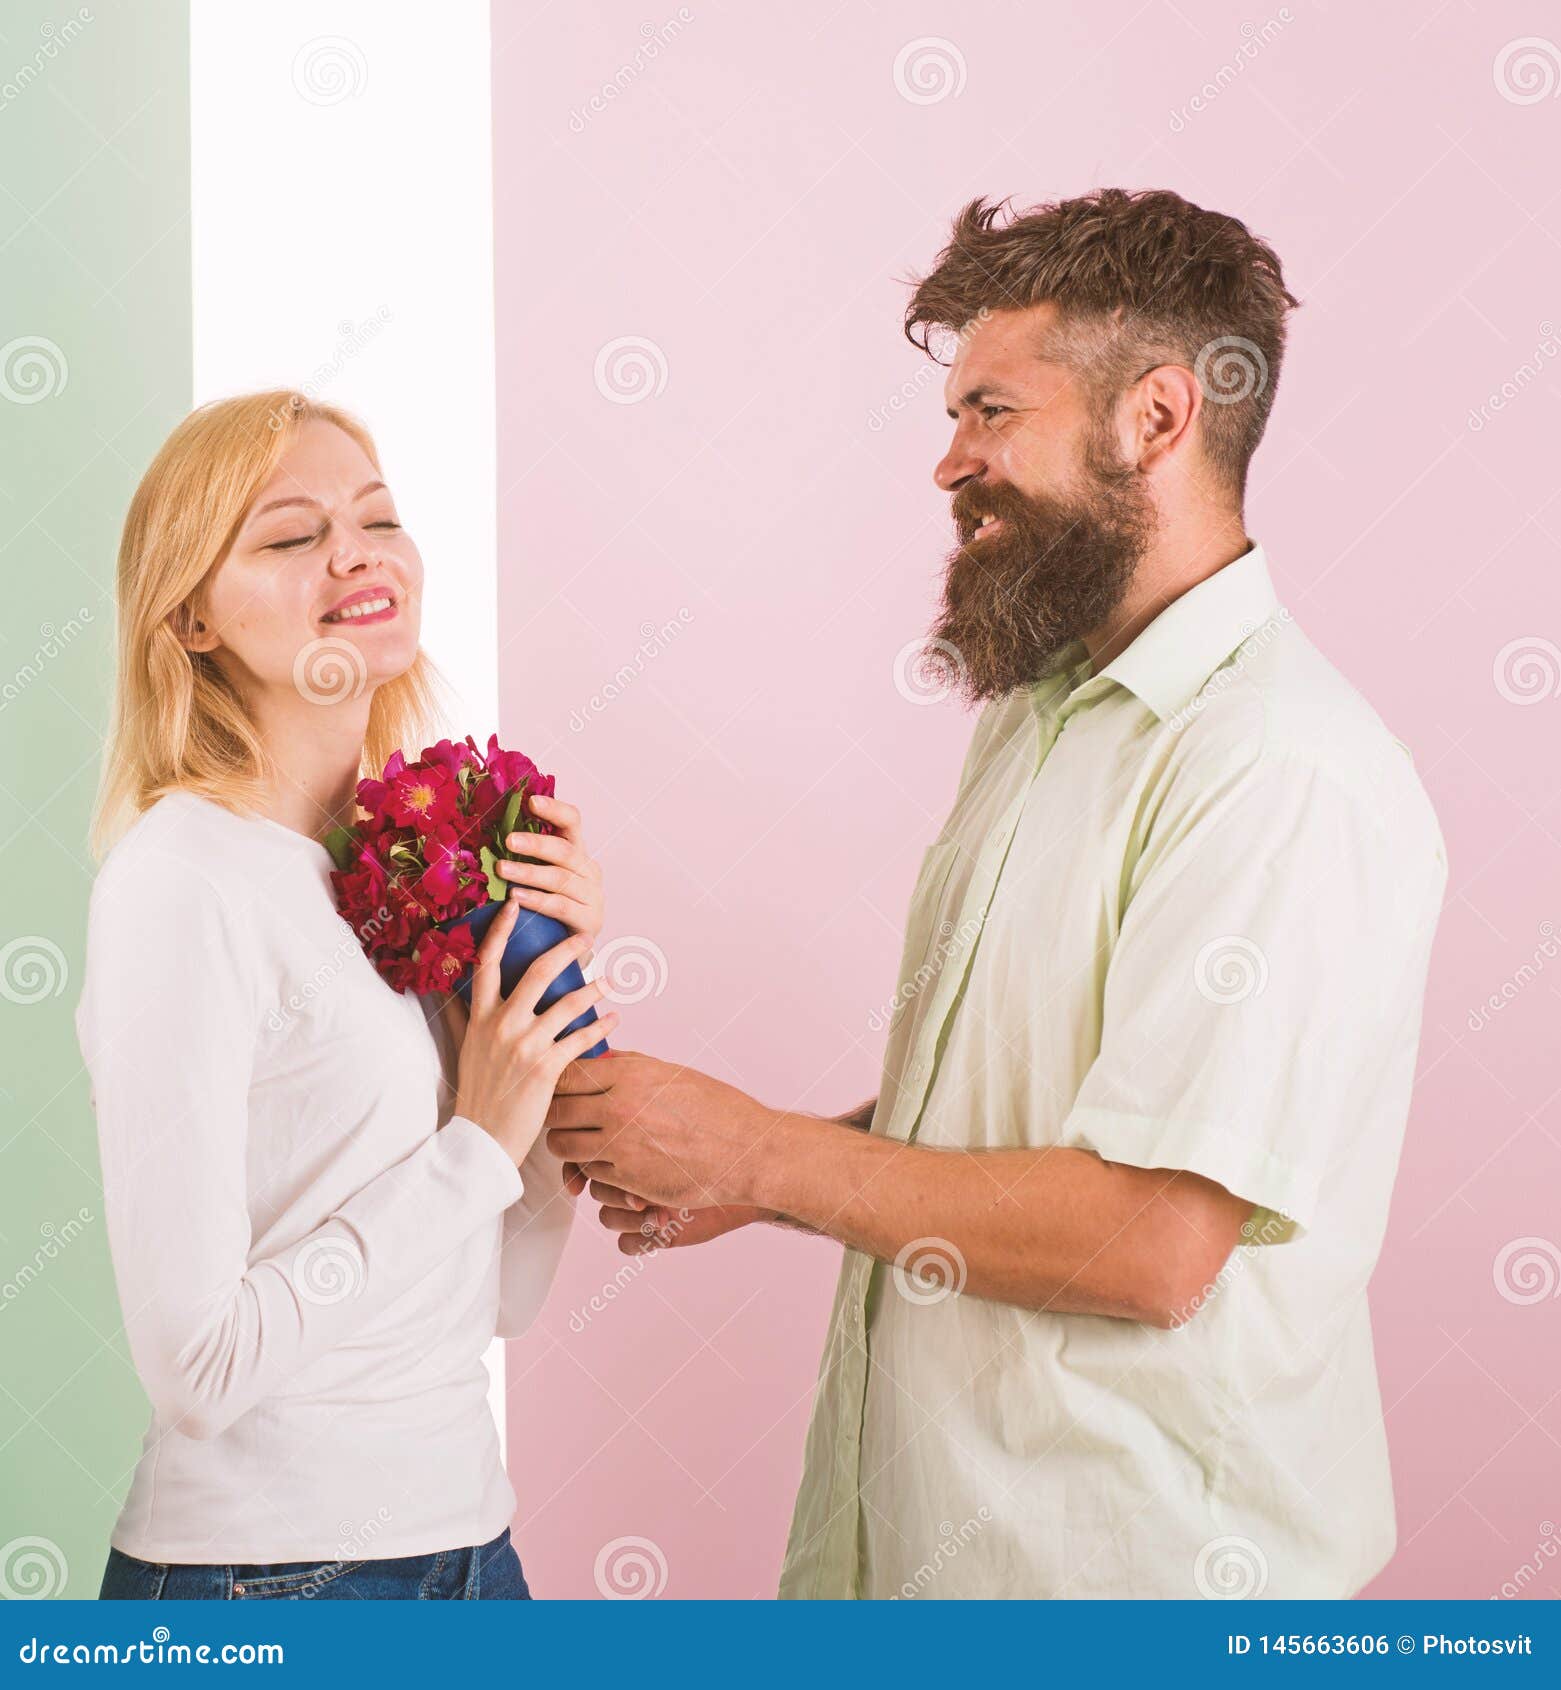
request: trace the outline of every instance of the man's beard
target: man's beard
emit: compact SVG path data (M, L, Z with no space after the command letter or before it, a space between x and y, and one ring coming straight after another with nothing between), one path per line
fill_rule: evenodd
M930 678L976 704L1037 683L1069 642L1108 624L1121 604L1137 566L1155 533L1155 510L1146 486L1131 467L1114 463L1098 436L1085 450L1080 489L1065 495L1026 495L1008 483L970 482L957 493L951 506L960 543L948 556L942 608L930 635L921 665ZM999 531L971 543L983 512L1001 518Z

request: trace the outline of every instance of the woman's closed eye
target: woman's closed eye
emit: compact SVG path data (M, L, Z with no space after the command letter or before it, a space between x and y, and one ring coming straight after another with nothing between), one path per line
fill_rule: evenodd
M284 539L269 543L264 549L273 550L293 550L312 543L320 539L326 531L324 527L312 533ZM384 519L364 525L370 529L380 529L399 530L401 525L392 519Z

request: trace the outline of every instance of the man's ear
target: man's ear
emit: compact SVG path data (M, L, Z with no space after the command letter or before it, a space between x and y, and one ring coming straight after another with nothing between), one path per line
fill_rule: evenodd
M1195 372L1183 365L1165 364L1148 371L1138 385L1133 420L1138 468L1151 472L1195 440L1197 425L1205 397Z
M185 650L204 652L216 649L221 643L216 633L208 628L205 622L196 616L189 604L182 604L169 614L168 622Z

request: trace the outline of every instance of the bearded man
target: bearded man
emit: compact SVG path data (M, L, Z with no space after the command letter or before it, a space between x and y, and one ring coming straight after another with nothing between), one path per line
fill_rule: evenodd
M1351 1596L1382 1568L1395 1546L1394 1510L1365 1290L1382 1241L1411 1093L1429 951L1447 878L1439 827L1406 750L1284 610L1243 516L1247 472L1277 391L1291 297L1274 251L1239 222L1166 193L1108 190L1014 215L975 200L908 305L906 333L948 343L949 450L935 468L958 534L927 664L983 707L949 817L916 878L878 1098L839 1121L777 1110L697 1071L632 1052L570 1070L550 1113L551 1147L579 1170L627 1250L689 1246L758 1220L810 1228L847 1245L817 1390L781 1591L795 1597Z

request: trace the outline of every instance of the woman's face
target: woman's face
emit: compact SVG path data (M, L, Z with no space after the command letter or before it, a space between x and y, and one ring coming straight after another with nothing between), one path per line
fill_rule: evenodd
M391 495L360 446L335 424L313 419L302 426L250 507L226 557L213 575L200 616L205 628L189 641L193 648L214 651L244 688L291 693L319 705L356 699L408 670L418 651L423 571L419 551L399 523Z

